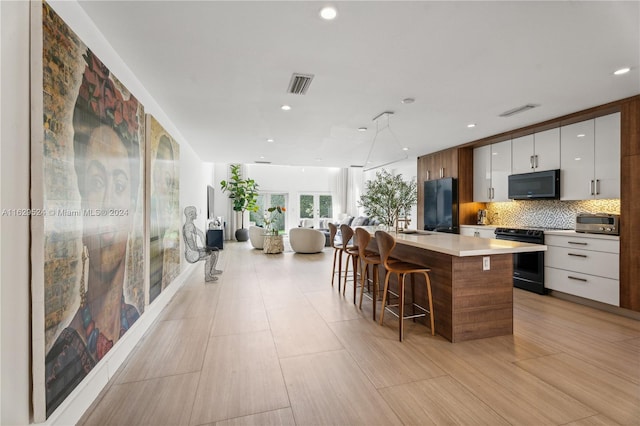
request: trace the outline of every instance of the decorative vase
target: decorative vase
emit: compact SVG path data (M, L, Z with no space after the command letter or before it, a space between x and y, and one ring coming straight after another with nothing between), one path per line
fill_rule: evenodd
M281 235L266 235L264 238L263 252L266 254L275 254L280 253L284 251L284 247L283 238Z
M249 237L249 233L248 229L242 228L235 230L235 236L237 241L239 242L243 242L248 241Z

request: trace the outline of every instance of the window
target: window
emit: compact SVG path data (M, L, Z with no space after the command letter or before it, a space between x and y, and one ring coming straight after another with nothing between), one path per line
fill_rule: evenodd
M332 195L328 194L301 194L299 200L299 219L309 219L313 220L313 227L325 227L327 226L320 223L320 219L331 219L333 210L332 201Z

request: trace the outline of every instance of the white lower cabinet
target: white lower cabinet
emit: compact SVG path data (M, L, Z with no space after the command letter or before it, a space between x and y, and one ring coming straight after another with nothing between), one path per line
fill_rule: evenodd
M554 290L613 305L619 306L619 240L584 236L579 234L569 236L549 235L545 237L545 243L548 247L545 253L545 287Z
M545 267L545 288L555 290L612 305L619 306L619 280L610 279L578 272L549 267Z

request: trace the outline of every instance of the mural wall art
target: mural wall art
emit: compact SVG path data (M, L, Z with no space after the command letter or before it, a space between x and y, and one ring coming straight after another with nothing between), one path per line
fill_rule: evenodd
M150 237L150 278L149 301L151 302L180 274L180 232L181 222L179 204L179 145L152 115L147 115L147 152L149 156L149 176L148 180L150 187L150 225L149 229Z
M34 45L32 63L32 208L32 254L34 413L36 422L50 415L104 357L142 314L145 302L144 215L144 110L141 104L47 4L32 6L32 18L40 17L42 24L33 19Z

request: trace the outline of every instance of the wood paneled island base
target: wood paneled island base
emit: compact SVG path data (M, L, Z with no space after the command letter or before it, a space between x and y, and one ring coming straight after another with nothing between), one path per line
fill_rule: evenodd
M433 295L436 332L453 343L476 339L513 334L513 259L512 254L460 257L405 245L398 244L393 253L394 257L432 268L430 273ZM424 279L416 275L415 290L416 302L422 306L426 306ZM490 270L483 272L483 257L490 257Z

